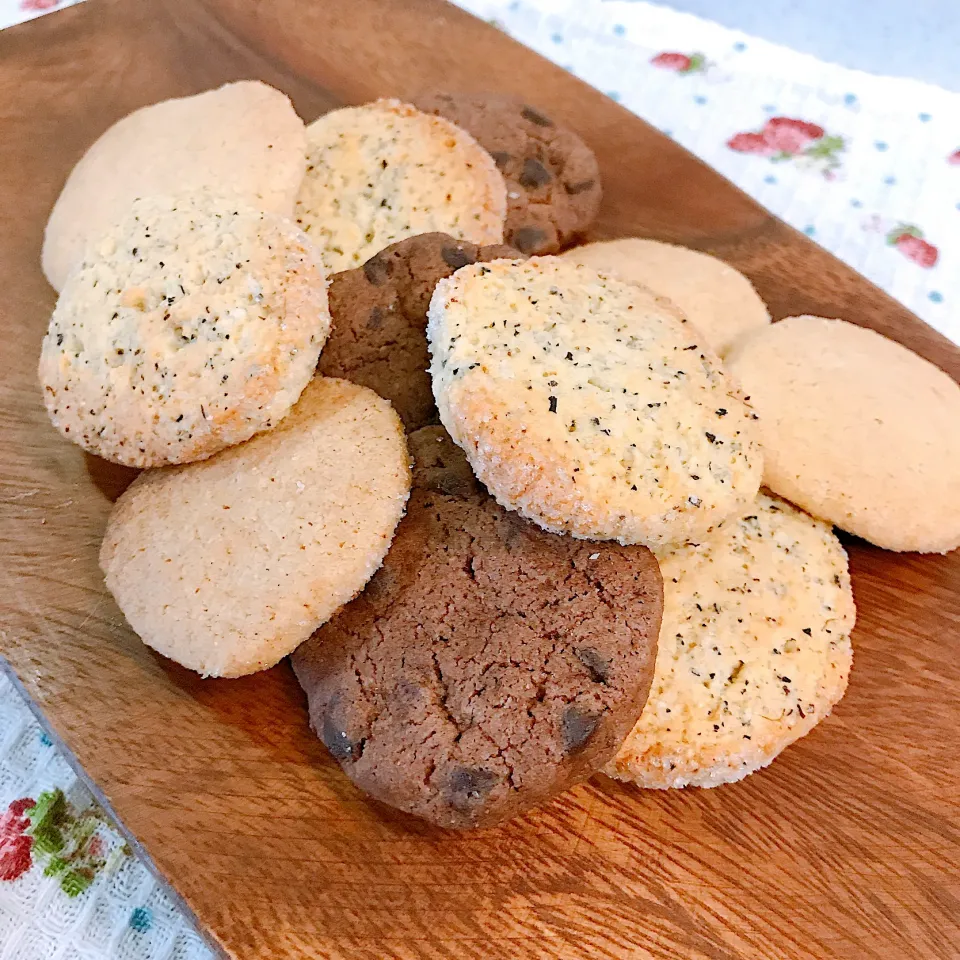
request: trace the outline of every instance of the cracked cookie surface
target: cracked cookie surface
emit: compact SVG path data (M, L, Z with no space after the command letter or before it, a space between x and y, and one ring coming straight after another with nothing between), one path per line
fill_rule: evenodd
M411 433L415 488L385 564L366 590L296 652L292 663L309 699L311 725L351 779L361 788L386 803L446 827L488 826L516 815L590 776L612 757L642 710L652 675L661 610L661 582L655 559L645 548L589 543L546 533L499 506L474 477L464 457L439 425Z

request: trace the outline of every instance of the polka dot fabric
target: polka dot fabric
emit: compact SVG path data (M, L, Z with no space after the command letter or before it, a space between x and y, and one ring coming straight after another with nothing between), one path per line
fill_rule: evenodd
M874 76L833 65L701 19L638 0L455 0L461 7L492 22L518 40L587 81L681 143L783 219L851 265L953 341L960 342L960 100L960 95L915 80Z

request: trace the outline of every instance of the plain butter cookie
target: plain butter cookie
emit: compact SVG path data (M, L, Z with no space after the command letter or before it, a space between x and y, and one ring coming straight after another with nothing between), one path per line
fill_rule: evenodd
M411 488L409 461L401 425L390 404L367 389L341 380L316 378L278 428L200 463L142 473L117 502L105 532L100 558L107 585L130 624L148 646L204 676L232 677L266 669L288 654L361 589L383 561Z

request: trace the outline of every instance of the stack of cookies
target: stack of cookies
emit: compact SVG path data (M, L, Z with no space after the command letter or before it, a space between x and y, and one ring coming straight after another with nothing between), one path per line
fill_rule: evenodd
M712 256L638 237L574 247L597 215L602 191L595 156L577 135L532 106L505 97L428 93L409 105L391 99L335 111L305 127L283 94L252 81L138 110L104 133L73 170L49 219L43 253L44 272L60 292L39 363L49 417L65 437L104 459L146 469L114 506L100 554L107 585L131 625L153 649L205 675L232 677L270 667L290 653L316 732L350 778L372 796L444 827L484 827L517 815L598 771L651 788L732 782L765 765L827 715L847 688L855 613L846 556L832 524L892 550L947 551L960 544L960 389L948 376L893 342L843 321L798 316L775 324L748 279Z

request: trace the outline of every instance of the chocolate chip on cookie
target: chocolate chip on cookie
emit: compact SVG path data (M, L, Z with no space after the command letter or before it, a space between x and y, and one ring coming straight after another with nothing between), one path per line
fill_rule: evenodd
M439 426L428 426L410 435L416 486L385 563L364 592L295 652L292 664L308 696L311 724L348 775L361 788L386 803L445 827L465 828L491 825L516 815L590 776L611 759L643 709L653 670L661 609L661 583L656 561L646 548L592 543L546 533L499 506L476 482L461 452Z
M319 362L319 375L345 378L373 389L392 403L409 431L438 420L428 373L429 359L424 332L428 305L436 283L465 265L517 255L515 250L502 245L479 246L438 232L410 238L385 248L358 268L333 275L328 292L331 314L337 319Z
M414 104L422 111L447 118L470 133L491 155L506 180L508 209L505 227L505 240L527 255L554 253L568 245L591 224L597 214L601 198L601 188L598 165L594 154L574 132L557 124L539 110L515 99L494 95L435 93L422 95Z

